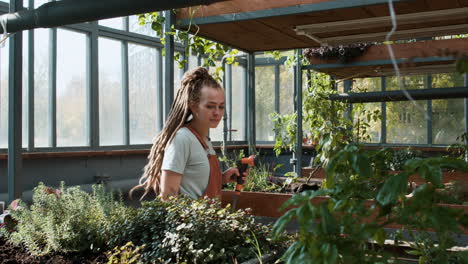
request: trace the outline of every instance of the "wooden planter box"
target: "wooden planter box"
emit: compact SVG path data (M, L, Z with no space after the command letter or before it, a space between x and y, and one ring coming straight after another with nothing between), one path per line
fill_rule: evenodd
M442 182L445 183L456 181L466 183L468 183L468 173L466 173L458 171L453 171L455 172L443 172L442 175ZM326 177L325 169L321 168L319 169L318 169L314 176L314 178L319 179L325 179ZM410 176L409 180L418 184L424 183L424 180L421 179L419 175L415 174ZM302 177L307 178L314 169L310 167L304 167L302 170ZM391 174L395 174L400 173L400 171L392 171Z
M251 208L251 214L257 216L278 218L290 209L291 207L287 208L283 211L279 211L279 208L289 199L294 195L292 194L274 193L252 192L242 192L238 200L236 209L244 209ZM223 207L228 204L232 204L235 195L233 191L224 191L223 189L221 199ZM463 205L441 204L439 205L464 210L465 214L468 214L468 206ZM313 205L317 205L329 199L329 197L320 197L322 196L313 198L311 201ZM388 225L387 228L401 228L401 225ZM468 234L468 230L462 228L464 235ZM368 201L368 206L372 205L374 201Z

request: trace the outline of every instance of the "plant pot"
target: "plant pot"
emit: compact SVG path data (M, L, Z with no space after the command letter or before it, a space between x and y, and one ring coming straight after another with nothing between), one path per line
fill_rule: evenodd
M442 182L445 183L456 181L462 182L468 184L468 173L458 171L454 171L450 172L446 171L442 173ZM321 179L325 179L326 177L325 169L321 168L320 167L314 175L314 178ZM414 182L418 184L424 183L425 181L417 174L415 174L410 176L409 180L410 182ZM302 173L303 177L307 177L311 174L310 173L315 169L310 167L305 167L303 168L302 169ZM391 171L388 173L393 174L397 174L401 172L402 171Z

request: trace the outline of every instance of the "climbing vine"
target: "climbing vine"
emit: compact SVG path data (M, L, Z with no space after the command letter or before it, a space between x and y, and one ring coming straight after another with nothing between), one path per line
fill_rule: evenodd
M183 68L188 62L188 54L192 53L200 56L204 58L202 66L209 68L214 67L213 76L220 81L223 73L223 68L220 62L224 57L226 63L236 65L235 56L239 54L239 51L235 49L231 49L227 46L208 40L197 35L198 29L197 25L191 24L187 30L176 30L173 24L170 31L166 32L164 30L164 26L166 19L161 13L157 12L151 12L153 13L139 14L139 24L141 25L150 24L152 29L156 32L157 37L159 37L162 44L164 45L167 36L173 36L175 42L183 43L186 56L183 56L180 51L175 51L174 56L175 61L177 61L179 68ZM189 32L193 27L197 27L197 31L194 35ZM172 12L177 12L176 10L172 10ZM193 11L190 15L193 16ZM165 52L163 49L163 55Z

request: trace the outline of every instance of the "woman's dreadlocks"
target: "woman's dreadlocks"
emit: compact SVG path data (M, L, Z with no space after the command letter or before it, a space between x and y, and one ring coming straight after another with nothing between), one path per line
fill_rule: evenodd
M130 198L136 189L143 188L145 189L144 193L141 198L145 197L152 189L157 196L160 191L160 180L162 163L166 147L172 140L179 129L187 123L192 114L190 109L190 105L199 103L201 91L202 87L207 87L221 89L220 85L208 72L204 67L199 67L185 73L181 81L181 85L177 92L175 99L172 104L169 116L163 129L155 138L148 158L148 163L144 168L144 172L139 181L139 184L130 190Z

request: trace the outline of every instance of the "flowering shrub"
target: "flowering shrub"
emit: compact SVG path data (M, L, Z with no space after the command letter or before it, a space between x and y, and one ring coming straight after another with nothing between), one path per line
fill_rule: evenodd
M256 257L256 247L262 252L270 252L276 248L269 240L270 227L256 224L253 217L240 210L231 213L229 207L221 208L219 201L207 199L192 200L184 197L172 198L165 202L158 200L144 202L135 217L119 228L124 236L119 237L120 241L130 240L137 245L145 244L145 248L142 254L142 260L146 262L167 263L232 263L244 261ZM254 247L252 240L258 243Z

